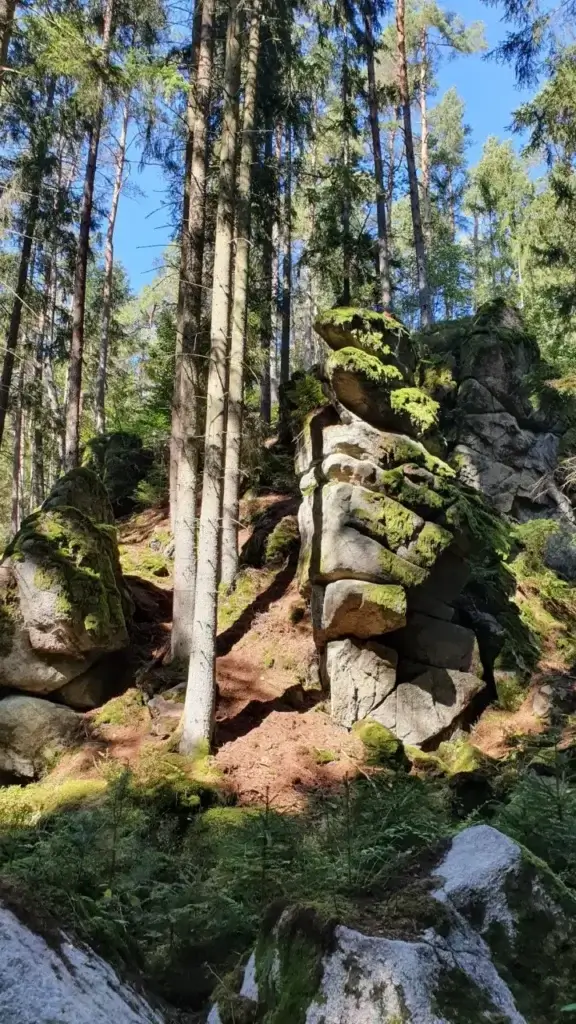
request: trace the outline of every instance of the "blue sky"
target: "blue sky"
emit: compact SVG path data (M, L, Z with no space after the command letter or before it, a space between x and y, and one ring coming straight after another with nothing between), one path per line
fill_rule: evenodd
M479 158L484 140L490 135L510 137L508 131L513 111L530 94L517 90L512 69L477 55L456 58L444 65L439 74L439 96L454 85L466 103L466 118L473 131L469 155L471 164ZM124 194L120 200L116 236L116 255L128 271L132 288L138 292L154 275L155 265L170 237L169 215L165 206L165 183L161 169L147 166L141 173L133 163L131 178L139 194ZM486 5L479 0L453 0L452 4L446 4L468 22L479 20L485 22L487 39L490 49L503 38L505 31L499 10ZM132 149L131 157L136 160L137 154Z

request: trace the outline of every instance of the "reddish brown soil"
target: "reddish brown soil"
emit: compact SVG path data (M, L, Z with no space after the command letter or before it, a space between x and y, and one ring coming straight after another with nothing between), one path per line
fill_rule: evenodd
M471 741L482 753L494 758L501 758L510 751L512 737L536 735L542 732L545 727L545 723L535 715L532 709L532 697L529 696L517 712L507 712L489 708L482 716L474 728L471 735Z

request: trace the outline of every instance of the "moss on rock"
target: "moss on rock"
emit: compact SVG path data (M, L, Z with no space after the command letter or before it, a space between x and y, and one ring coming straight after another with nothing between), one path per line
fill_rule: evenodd
M270 564L282 562L295 550L297 550L299 542L299 535L298 520L296 516L291 515L283 517L276 525L266 540L265 555L265 563Z
M88 467L80 467L71 471L61 478L54 486L49 496L43 504L42 509L48 511L68 507L73 507L81 512L95 523L114 525L114 516L108 493L100 477Z
M395 365L382 363L378 357L370 353L351 347L340 349L331 354L327 362L327 372L330 377L337 369L357 374L370 382L390 387L396 387L405 380L402 373Z
M391 351L391 344L396 346L400 340L409 343L409 334L405 327L389 313L354 307L340 307L323 312L317 319L314 326L316 331L331 348L338 349L351 346L373 354L386 357Z
M378 722L372 719L366 719L356 723L353 727L353 731L363 743L368 763L376 765L389 765L397 766L405 761L403 745L400 740L396 738L390 730Z
M398 414L408 418L415 432L418 436L426 433L436 426L438 421L439 404L421 389L412 387L406 387L395 390L391 395L391 407Z
M305 1024L308 1008L312 1002L317 1001L323 974L323 959L332 946L334 927L333 922L325 920L312 908L296 906L287 911L277 905L271 908L265 918L256 950L256 980L258 984L261 1009L266 1024Z

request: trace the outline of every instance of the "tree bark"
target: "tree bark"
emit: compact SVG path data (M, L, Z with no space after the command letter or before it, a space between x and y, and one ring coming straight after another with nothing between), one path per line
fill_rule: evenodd
M175 399L173 409L173 450L177 460L174 502L174 601L172 643L172 658L188 658L192 650L196 577L196 512L198 481L198 434L200 427L198 408L198 374L197 355L202 309L202 278L204 262L208 126L213 59L215 0L204 0L198 34L198 52L195 82L191 82L189 104L189 133L191 146L189 175L184 204L187 218L183 225L177 327L177 361L175 371Z
M14 426L14 441L12 471L11 516L11 528L13 536L17 533L20 527L22 516L22 497L23 467L24 412L23 401L25 366L25 362L23 358L20 369L18 383L18 402L13 414Z
M169 470L169 497L171 526L174 533L176 512L178 465L183 445L180 417L180 378L182 362L182 345L185 315L185 302L189 295L190 230L189 230L191 175L193 151L194 123L196 108L196 94L202 20L204 8L203 0L198 0L194 7L192 47L186 117L186 138L184 168L179 282L176 317L175 374L172 401L172 415Z
M108 219L105 252L104 282L102 304L102 326L96 384L95 407L95 427L97 433L104 433L106 428L105 399L106 399L107 373L112 300L114 261L114 237L119 201L122 189L125 164L127 137L130 114L130 97L126 98L123 111L120 137L116 154L116 171Z
M250 210L257 86L262 0L252 0L244 92L243 121L238 173L236 209L236 250L228 383L228 403L223 500L221 567L221 582L228 591L232 588L238 569L238 534L243 395L251 224Z
M45 349L46 333L53 288L54 263L50 257L47 264L44 279L44 292L43 303L38 325L34 357L32 412L32 442L31 461L32 471L31 492L32 504L34 508L40 506L44 500L45 489L43 421L43 396Z
M280 384L286 384L290 379L290 352L291 326L292 260L292 130L289 126L286 151L286 171L285 180L283 236L282 285L282 324L280 362Z
M268 215L264 225L262 243L262 257L264 288L263 309L260 330L260 344L262 355L262 365L260 385L260 412L263 423L271 424L271 368L272 344L274 337L275 274L274 261L274 203L270 193ZM264 161L267 172L271 174L273 158L273 131L271 121L267 121L264 148Z
M0 447L3 438L16 353L29 275L32 250L40 203L40 194L48 149L48 143L50 132L48 120L52 112L55 94L55 81L52 80L48 92L43 125L30 181L30 194L25 222L16 284L6 340L6 346L0 380Z
M373 23L370 11L366 5L364 16L364 29L368 84L368 103L373 153L376 190L376 202L378 237L378 265L380 301L384 310L390 309L392 298L386 206L386 199L384 187L384 169L379 118L379 109L375 65L375 44Z
M68 397L66 417L65 455L65 467L67 471L77 467L79 460L79 440L82 384L86 287L90 234L98 153L104 114L105 91L103 81L99 88L99 96L93 124L88 135L88 151L80 216L80 224L75 266L72 313L72 334L70 350L68 380ZM109 53L114 0L105 0L102 48L105 57Z
M1 94L5 81L7 69L7 61L9 46L12 34L16 5L16 0L0 0L0 94Z
M227 369L231 307L232 250L234 231L236 146L238 131L239 107L238 101L241 57L239 15L241 0L231 0L227 30L222 129L220 151L219 192L215 240L209 368L207 393L204 470L198 546L202 554L197 573L192 644L180 750L189 754L201 740L209 740L212 734L215 697L215 649L217 618L217 601L226 409Z
M427 95L428 81L428 42L427 29L423 26L421 34L420 95L421 133L421 159L423 230L426 245L430 247L431 231L430 180L429 133Z
M420 312L422 326L428 326L432 321L432 314L427 274L425 242L422 225L418 182L415 157L406 51L405 18L405 0L396 0L396 21L398 72L398 85L403 117L405 146L416 259Z
M341 209L342 227L343 285L341 302L343 306L348 307L351 303L351 263L352 259L351 246L349 176L350 168L350 147L348 119L349 115L349 87L348 42L347 35L345 32L341 86L341 97L343 117L342 161L344 172L344 186Z

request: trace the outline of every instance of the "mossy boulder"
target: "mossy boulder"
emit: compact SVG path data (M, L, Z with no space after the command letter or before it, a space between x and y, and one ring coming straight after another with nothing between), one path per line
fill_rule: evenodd
M53 692L88 670L103 655L124 649L129 644L127 623L131 609L131 602L124 588L110 506L100 483L89 470L77 470L61 480L40 510L28 517L6 551L0 590L0 626L2 637L0 648L0 684L33 693ZM64 503L77 499L79 507ZM89 502L92 487L93 507Z
M255 1020L319 1024L342 1024L343 1020L397 1024L418 1020L419 1024L559 1024L564 1018L563 1007L574 999L576 904L573 897L543 864L531 858L518 843L488 825L468 827L447 844L439 844L412 864L369 904L364 891L357 909L352 898L339 924L323 918L314 910L298 907L274 909L265 925L240 987L244 999L252 1003ZM223 1020L214 1010L210 1022Z
M402 743L391 731L377 721L369 719L355 723L353 730L363 744L365 750L367 762L374 765L395 766L404 763L404 752Z
M81 736L81 720L79 715L67 708L27 695L14 695L0 701L0 772L16 778L29 781L40 775L48 767L52 767L55 760L62 751L78 742Z
M381 635L398 629L404 625L406 620L406 595L403 587L392 585L379 585L357 580L341 580L330 584L325 588L314 588L312 595L312 622L317 643L346 636L353 636L364 639Z

